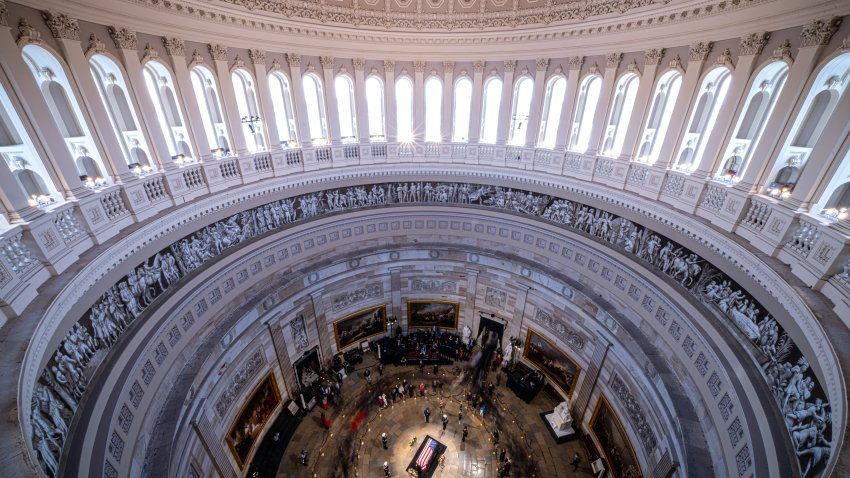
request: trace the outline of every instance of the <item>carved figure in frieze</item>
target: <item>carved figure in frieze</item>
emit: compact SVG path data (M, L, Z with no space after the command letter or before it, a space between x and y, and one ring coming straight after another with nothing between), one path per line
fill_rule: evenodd
M180 277L180 272L177 266L176 259L172 253L166 253L163 257L161 264L163 276L166 283L166 288L169 287L177 281Z
M59 437L59 441L63 441L68 431L67 425L62 414L63 406L50 390L45 386L40 384L36 386L34 401L34 405L37 409L46 411L47 415L53 425L53 435Z
M54 477L58 476L58 470L59 466L56 454L50 449L50 445L47 437L47 433L38 428L34 428L33 446L46 468L50 476Z
M127 283L123 281L119 283L119 294L126 308L133 318L137 318L142 313L142 309L135 296L130 290Z

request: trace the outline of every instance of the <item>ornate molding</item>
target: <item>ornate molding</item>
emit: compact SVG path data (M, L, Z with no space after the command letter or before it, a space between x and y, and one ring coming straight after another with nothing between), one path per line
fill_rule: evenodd
M231 69L237 69L244 68L245 64L240 55L237 54L232 65L231 64Z
M300 67L301 62L301 58L300 54L294 53L286 53L286 58L290 68L293 68Z
M0 0L0 26L8 26L8 11L5 0Z
M846 51L850 50L850 35L848 36L847 36L843 39L842 44L840 48L841 50L846 52Z
M485 297L484 302L486 304L499 309L504 310L507 304L507 293L500 289L488 286L485 290Z
M89 43L85 53L86 55L106 52L106 47L105 43L100 40L94 33L91 33L89 37Z
M383 294L382 283L378 282L368 284L361 288L356 289L337 296L332 299L332 310L336 312L347 308L352 305L377 298L381 297Z
M282 71L282 65L279 60L276 57L272 62L270 69L270 71Z
M219 418L224 418L226 413L238 397L241 391L245 389L248 384L251 383L251 379L257 375L266 363L265 357L259 348L241 365L225 389L216 401L214 409Z
M803 27L801 34L802 43L800 47L808 47L828 44L832 36L837 30L841 22L840 17L833 17L827 20L813 20Z
M423 291L430 292L435 292L456 293L457 289L457 282L446 280L412 279L410 282L410 290L419 292Z
M383 61L384 71L387 73L393 73L395 70L395 60L385 60Z
M320 56L319 59L321 65L323 69L333 69L333 66L335 61L335 57L331 56Z
M698 42L690 45L689 50L689 61L704 61L713 48L713 42L709 41L710 42Z
M618 399L626 409L628 415L637 430L642 444L646 453L650 455L657 445L657 439L654 432L647 422L646 417L638 401L631 392L628 387L618 374L611 381L611 387Z
M256 65L264 65L266 60L266 54L264 50L258 49L249 49L249 57L252 63Z
M585 56L573 56L569 58L569 63L571 71L572 70L577 70L581 69L581 68L584 63Z
M137 42L137 37L135 32L123 27L119 27L109 26L108 31L116 47L116 48L124 50L137 50L138 47Z
M414 72L417 73L423 73L425 70L426 66L426 62L421 60L414 60L413 63Z
M449 73L453 73L455 66L455 61L445 61L442 63L443 67L444 74Z
M664 55L665 51L665 48L653 48L645 51L645 60L644 64L647 66L657 65L660 64L661 59Z
M731 69L735 68L732 62L732 55L730 49L726 48L716 59L715 64L725 66Z
M228 51L228 47L218 44L209 44L208 49L214 61L227 61Z
M75 40L79 41L79 28L77 20L63 13L56 13L49 11L42 11L42 18L50 30L54 38L58 39Z
M149 43L147 43L144 52L143 57L143 61L158 59L159 55L158 51Z
M761 54L763 49L770 37L770 32L755 32L742 37L740 41L740 50L739 55L745 56L748 55L757 55Z
M623 57L623 53L619 52L612 52L607 54L606 55L606 68L612 68L616 69L621 62Z
M197 49L195 49L192 54L192 59L189 66L194 67L195 65L204 64L205 60L203 56L199 53Z
M591 75L599 75L600 71L600 70L597 64L595 62L594 64L590 66L589 70L588 70Z
M509 73L514 72L516 67L517 61L515 60L506 60L502 63L504 63L504 71L505 73Z
M353 58L352 61L353 66L355 71L364 71L365 67L365 62L367 61L363 58Z
M636 60L632 58L632 60L627 66L627 71L628 71L635 74L640 74L639 66Z
M473 63L473 69L474 73L483 73L486 64L485 60L475 60Z
M541 72L545 72L548 68L550 60L547 58L539 58L535 59L536 71Z
M533 321L543 326L550 331L554 333L558 338L571 347L577 350L581 350L585 347L585 342L584 338L570 327L567 322L559 318L554 317L550 314L540 309L539 308L533 317Z
M682 70L683 68L680 57L678 54L668 62L668 67L673 69Z
M772 58L778 60L793 61L791 53L791 45L789 39L785 39L784 42L775 48L772 53Z
M162 40L163 45L170 56L185 56L185 44L183 40L177 37L163 37Z

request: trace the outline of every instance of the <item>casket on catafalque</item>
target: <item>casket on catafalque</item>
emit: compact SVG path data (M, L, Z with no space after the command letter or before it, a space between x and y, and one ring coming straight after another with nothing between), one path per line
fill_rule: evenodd
M427 435L420 446L407 468L408 475L413 478L430 478L439 465L440 457L448 447Z

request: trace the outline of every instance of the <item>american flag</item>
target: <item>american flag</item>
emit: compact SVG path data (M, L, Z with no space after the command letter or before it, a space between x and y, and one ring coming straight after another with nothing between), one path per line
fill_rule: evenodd
M438 444L435 440L429 437L425 444L425 445L416 462L416 465L423 471L427 471L428 466L435 454Z

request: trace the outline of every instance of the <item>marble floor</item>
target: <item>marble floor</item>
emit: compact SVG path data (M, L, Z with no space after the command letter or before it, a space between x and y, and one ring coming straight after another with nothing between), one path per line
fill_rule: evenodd
M447 446L443 460L432 476L436 478L453 477L498 478L499 453L504 446L514 465L509 476L526 478L593 477L580 439L557 445L542 420L539 412L552 410L557 403L555 398L542 392L529 404L522 402L504 384L504 378L492 371L486 382L501 383L495 387L493 398L500 409L498 413L488 413L483 417L469 408L465 401L465 395L470 381L463 370L456 376L450 366L441 367L438 373L445 384L442 389L449 423L444 431L440 418L438 393L430 390L434 374L429 368L423 373L416 367L386 366L383 375L378 375L376 359L369 354L355 372L344 380L341 404L325 411L332 424L327 432L321 424L322 406L317 406L302 420L285 451L277 473L278 478L384 477L383 462L387 461L392 477L407 477L405 470L425 436L429 435ZM423 382L430 387L426 396L401 399L382 410L375 404L367 408L352 406L351 402L364 403L364 398L372 397L392 384L398 384L403 378L414 384ZM576 472L569 463L576 451L581 455L581 463ZM372 370L372 384L368 385L362 374L367 367ZM302 465L298 459L302 449L308 452L308 465ZM385 432L389 439L388 450L383 450L380 436ZM493 444L493 432L497 428L501 434L499 447ZM432 413L430 423L425 423L423 412L428 406ZM464 424L468 427L469 436L464 443L461 439ZM458 423L458 411L463 404L463 419ZM361 419L356 430L353 424L359 415ZM417 442L411 446L414 436Z

